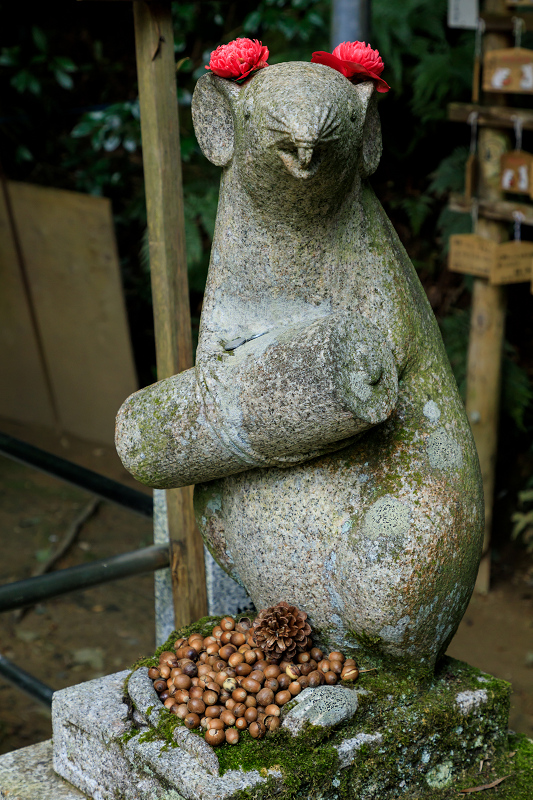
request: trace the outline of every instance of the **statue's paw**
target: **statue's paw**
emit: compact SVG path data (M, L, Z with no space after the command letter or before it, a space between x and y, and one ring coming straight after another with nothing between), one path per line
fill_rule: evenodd
M376 327L367 322L363 323L359 322L340 340L338 348L338 369L336 375L337 390L340 399L357 418L372 426L386 420L396 405L398 393L398 383L397 370L391 350Z

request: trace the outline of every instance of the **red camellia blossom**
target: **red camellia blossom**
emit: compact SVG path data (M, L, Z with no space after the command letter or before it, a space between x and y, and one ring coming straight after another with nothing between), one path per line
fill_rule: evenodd
M246 38L238 38L227 44L219 46L211 55L209 64L205 68L210 70L215 74L221 77L241 81L248 77L258 70L268 66L267 61L269 54L268 48L259 41Z
M378 51L373 49L364 42L344 42L336 47L332 53L317 51L312 54L312 62L327 65L340 72L353 82L358 83L370 79L374 81L377 91L383 93L387 92L391 87L379 76L385 67Z

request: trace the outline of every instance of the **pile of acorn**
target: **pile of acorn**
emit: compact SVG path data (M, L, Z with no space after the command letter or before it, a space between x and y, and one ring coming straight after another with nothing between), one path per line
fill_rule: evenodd
M340 680L353 682L360 673L354 659L348 659L340 652L332 652L327 656L309 640L305 650L296 654L294 662L282 661L277 663L258 647L254 638L251 619L244 617L237 622L227 615L213 628L210 636L205 637L198 633L177 640L174 645L175 651L163 651L159 657L159 665L148 670L154 687L165 707L180 718L189 729L203 729L206 742L215 746L225 743L236 744L239 740L239 732L247 730L253 738L259 739L280 726L281 709L305 688L336 684Z

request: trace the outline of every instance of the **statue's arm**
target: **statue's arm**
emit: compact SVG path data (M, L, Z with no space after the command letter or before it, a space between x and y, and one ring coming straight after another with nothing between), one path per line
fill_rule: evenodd
M132 395L123 405L118 414L116 438L118 452L126 468L140 481L154 487L167 488L211 480L258 467L288 466L340 447L352 437L385 420L395 407L397 398L397 369L390 349L379 329L367 320L344 312L269 333L265 336L248 342L229 354L223 351L203 360L194 368L148 387Z

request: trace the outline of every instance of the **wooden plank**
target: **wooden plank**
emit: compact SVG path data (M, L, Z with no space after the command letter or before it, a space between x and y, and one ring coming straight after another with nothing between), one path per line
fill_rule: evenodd
M53 428L56 423L53 400L46 377L42 354L39 347L38 334L26 291L13 229L6 201L6 192L1 190L0 195L0 397L0 415L19 422ZM3 181L3 189L7 191L7 187Z
M490 537L492 524L495 468L497 449L502 357L506 304L506 295L503 287L493 286L483 279L474 279L468 355L466 408L473 432L479 458L483 482L485 509L485 535L482 561L475 590L484 595L490 589ZM494 235L498 233L489 229L499 223L480 220L480 231Z
M495 200L490 200L479 198L479 215L487 219L504 222L514 222L516 217L512 216L517 212L523 214L522 224L527 225L533 225L533 205L513 201ZM471 213L471 201L467 200L461 195L454 193L450 195L449 206L450 210L462 213Z
M514 25L513 21L514 17L519 16L523 21L525 26L525 30L533 30L533 13L529 12L525 12L519 8L514 9L507 9L501 13L496 14L490 13L482 13L480 16L485 23L485 27L486 31L497 32L505 32L512 33L514 29Z
M472 112L478 113L477 125L483 127L487 126L491 127L512 129L514 126L515 117L521 117L523 130L533 130L533 111L528 109L514 108L493 105L485 106L473 103L450 103L448 106L448 119L451 121L467 123L469 117Z
M192 366L192 344L185 246L176 75L170 2L149 2L138 0L134 4L135 30L148 227L158 378L162 379ZM167 503L173 579L173 593L176 628L185 625L207 613L207 600L202 540L195 524L192 502L192 487L167 491Z
M20 239L31 294L60 421L64 430L85 439L111 444L114 439L114 418L121 403L137 386L123 296L110 202L104 198L9 181L9 191Z
M482 278L475 278L472 297L471 323L467 364L467 380L466 407L478 453L483 483L485 512L485 529L482 558L476 582L476 591L485 595L490 589L490 546L499 414L501 368L506 306L506 292L504 287L492 285ZM479 192L480 201L497 202L501 199L500 176L500 160L503 151L510 148L507 139L501 132L485 127L479 132L478 145L480 169ZM480 218L476 233L499 244L507 238L506 229L501 223ZM484 53L507 46L510 39L496 34L489 34L484 37ZM485 11L505 12L504 0L491 0L485 3ZM505 99L502 95L498 100L505 106Z

